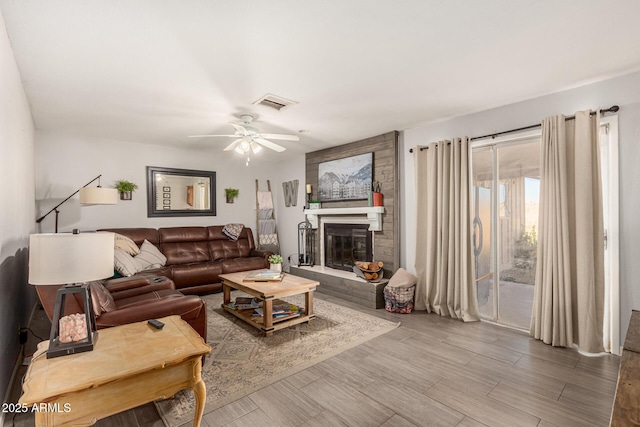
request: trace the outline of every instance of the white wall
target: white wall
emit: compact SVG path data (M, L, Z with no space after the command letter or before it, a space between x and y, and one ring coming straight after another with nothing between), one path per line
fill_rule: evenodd
M640 91L640 72L499 108L465 116L404 131L401 141L404 193L402 210L403 234L401 265L414 272L416 208L412 197L415 192L413 157L407 150L417 145L424 145L438 140L460 136L478 136L539 123L545 117L558 114L570 115L579 110L602 108L618 105L622 108L619 113L620 195L620 264L621 298L620 307L621 343L625 336L632 309L640 309L640 287L637 283L640 273L640 264L637 260L637 247L640 240L640 223L637 219L640 208L640 166Z
M272 181L272 189L277 196L276 215L280 245L281 254L285 260L298 252L297 229L299 223L305 220L305 216L303 213L306 199L305 186L305 155L302 154L287 161L278 168L277 183L275 188ZM298 180L298 189L297 206L285 207L284 195L282 182ZM297 263L294 257L292 257L292 262Z
M0 301L0 393L5 397L13 369L19 356L20 349L17 331L20 326L26 327L36 298L33 288L28 285L28 250L29 234L35 230L34 180L34 147L33 138L34 128L29 107L4 24L4 21L0 13L0 180L3 189L0 204L0 292L1 296Z
M96 176L102 173L101 184L105 187L113 187L116 180L125 179L138 184L139 188L134 192L132 201L119 201L118 205L80 207L77 195L59 208L59 231L69 231L75 228L83 230L112 227L154 227L223 225L227 223L242 223L252 228L255 236L256 214L255 178L260 180L261 189L266 190L266 179L271 179L273 188L280 165L264 162L258 157L252 159L249 166L245 166L243 158L234 152L222 152L219 148L175 148L130 142L96 139L36 131L36 198L39 215L43 214ZM146 166L151 166L216 171L216 216L147 218ZM56 214L51 213L40 225L41 232L53 232ZM232 204L227 204L223 189L230 187L239 189L239 195Z

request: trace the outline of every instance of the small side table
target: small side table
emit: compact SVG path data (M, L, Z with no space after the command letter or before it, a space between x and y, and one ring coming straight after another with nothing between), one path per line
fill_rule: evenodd
M212 350L193 329L177 315L158 319L166 324L163 329L157 330L142 322L124 325L100 330L94 351L47 359L45 354L49 341L40 342L27 372L23 386L23 394L17 403L31 409L35 405L47 411L34 411L36 426L92 425L98 420L158 399L171 397L181 389L192 388L196 398L194 426L199 426L202 418L206 396L206 389L201 377L202 357Z

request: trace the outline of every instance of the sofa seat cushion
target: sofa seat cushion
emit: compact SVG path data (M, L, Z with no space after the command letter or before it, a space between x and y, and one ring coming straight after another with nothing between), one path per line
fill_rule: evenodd
M218 262L204 262L200 263L196 263L176 265L171 266L172 274L172 278L175 283L177 288L189 287L193 286L213 283L219 281L219 276L223 271L222 265Z
M222 266L222 273L231 273L235 272L259 269L267 268L269 266L266 260L262 257L240 257L236 258L221 260L220 262Z
M164 276L170 279L172 279L172 275L171 266L163 266L165 267L156 268L145 270L136 274L136 276L141 275L162 276Z

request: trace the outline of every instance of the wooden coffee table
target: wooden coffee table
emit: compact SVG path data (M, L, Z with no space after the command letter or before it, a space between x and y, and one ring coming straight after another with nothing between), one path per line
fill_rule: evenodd
M93 351L47 359L45 354L49 341L40 342L27 372L23 386L23 394L17 403L35 414L35 426L65 426L91 425L100 419L158 399L172 397L177 391L187 388L193 389L196 399L194 426L200 426L206 395L206 389L201 377L202 356L209 353L211 349L193 329L177 315L158 319L166 324L162 330L152 329L145 321L101 330ZM47 412L31 411L35 404L39 408L47 408Z
M319 282L285 273L282 281L266 282L246 282L242 280L256 270L219 275L223 284L223 309L262 331L267 336L271 336L273 332L300 323L307 322L316 316L313 311L313 298L314 292ZM305 294L305 306L302 313L274 319L272 315L273 311L273 304L277 299L300 294ZM263 301L263 316L252 316L252 310L237 310L227 306L231 302L230 289L238 289Z

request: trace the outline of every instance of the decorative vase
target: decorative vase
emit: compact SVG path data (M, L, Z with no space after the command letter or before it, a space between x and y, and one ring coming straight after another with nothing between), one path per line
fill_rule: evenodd
M270 270L275 271L281 272L282 270L282 264L270 264Z
M226 203L234 203L234 198L230 197L226 197Z
M120 192L120 200L132 200L132 191L123 191L125 192Z

